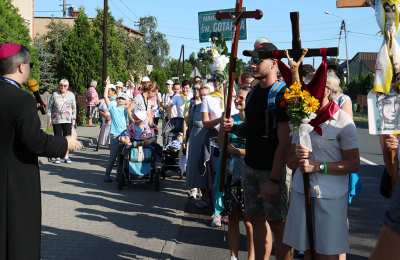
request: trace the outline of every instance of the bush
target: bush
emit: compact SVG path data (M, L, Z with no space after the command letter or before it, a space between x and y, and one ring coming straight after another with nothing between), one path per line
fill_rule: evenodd
M367 95L368 93L371 89L373 85L374 76L371 72L370 74L363 76L360 77L356 80L351 81L346 87L346 94L348 94L352 99L356 99L358 94L359 95Z

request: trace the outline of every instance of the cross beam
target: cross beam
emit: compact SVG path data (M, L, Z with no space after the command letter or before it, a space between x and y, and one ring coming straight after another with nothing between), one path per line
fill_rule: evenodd
M299 12L291 12L290 15L292 26L292 49L288 50L291 57L296 61L299 59L302 54L302 47L300 34L299 23ZM267 51L259 53L259 57L264 59L267 58L281 58L285 57L285 50L277 50L275 51ZM308 50L306 57L311 57L322 56L323 54L320 48L313 48ZM332 47L330 48L326 48L326 56L338 56L338 47Z
M339 8L357 7L366 7L370 6L370 4L368 0L337 0L336 3L336 7Z

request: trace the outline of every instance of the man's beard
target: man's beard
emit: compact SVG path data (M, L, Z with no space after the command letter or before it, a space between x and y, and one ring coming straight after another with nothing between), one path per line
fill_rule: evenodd
M261 80L265 78L267 76L260 74L253 74L254 79L259 80Z

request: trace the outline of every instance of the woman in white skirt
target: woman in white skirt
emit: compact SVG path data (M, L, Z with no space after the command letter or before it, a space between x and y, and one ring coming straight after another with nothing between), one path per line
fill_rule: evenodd
M349 251L347 212L348 173L357 171L359 167L359 154L356 128L351 117L337 106L332 99L331 84L340 84L333 75L328 73L327 83L324 92L323 98L320 99L321 106L316 117L310 124L314 126L314 130L310 134L312 146L312 152L300 145L292 145L291 155L288 161L289 167L295 171L292 184L292 191L283 242L297 250L306 252L306 258L309 254L309 246L305 213L305 200L302 174L310 174L310 188L312 200L313 223L316 259L320 260L331 259L339 259L339 255Z

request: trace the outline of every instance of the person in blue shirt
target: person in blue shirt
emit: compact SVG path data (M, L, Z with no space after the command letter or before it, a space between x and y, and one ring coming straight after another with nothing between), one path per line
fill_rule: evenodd
M244 157L246 152L245 147L246 139L238 136L230 132L228 136L229 140L228 150L230 158L228 162L228 169L232 177L232 183L242 182L244 162ZM240 218L244 216L240 205L232 205L232 208L230 212L228 224L228 240L231 259L237 259L240 245L240 235L239 224ZM239 112L232 116L235 125L239 125L244 122L245 114L245 101L250 88L240 88L235 98L234 103L236 108ZM248 259L254 259L253 232L252 226L249 220L245 217L244 221L247 235L247 245Z
M119 135L127 129L128 121L127 105L129 98L127 94L123 92L119 93L115 101L110 101L108 95L108 91L110 87L109 77L106 82L106 86L104 90L104 99L109 111L111 118L110 141L110 156L106 170L104 178L104 182L112 182L111 173L114 163L123 144L120 144L118 139Z

